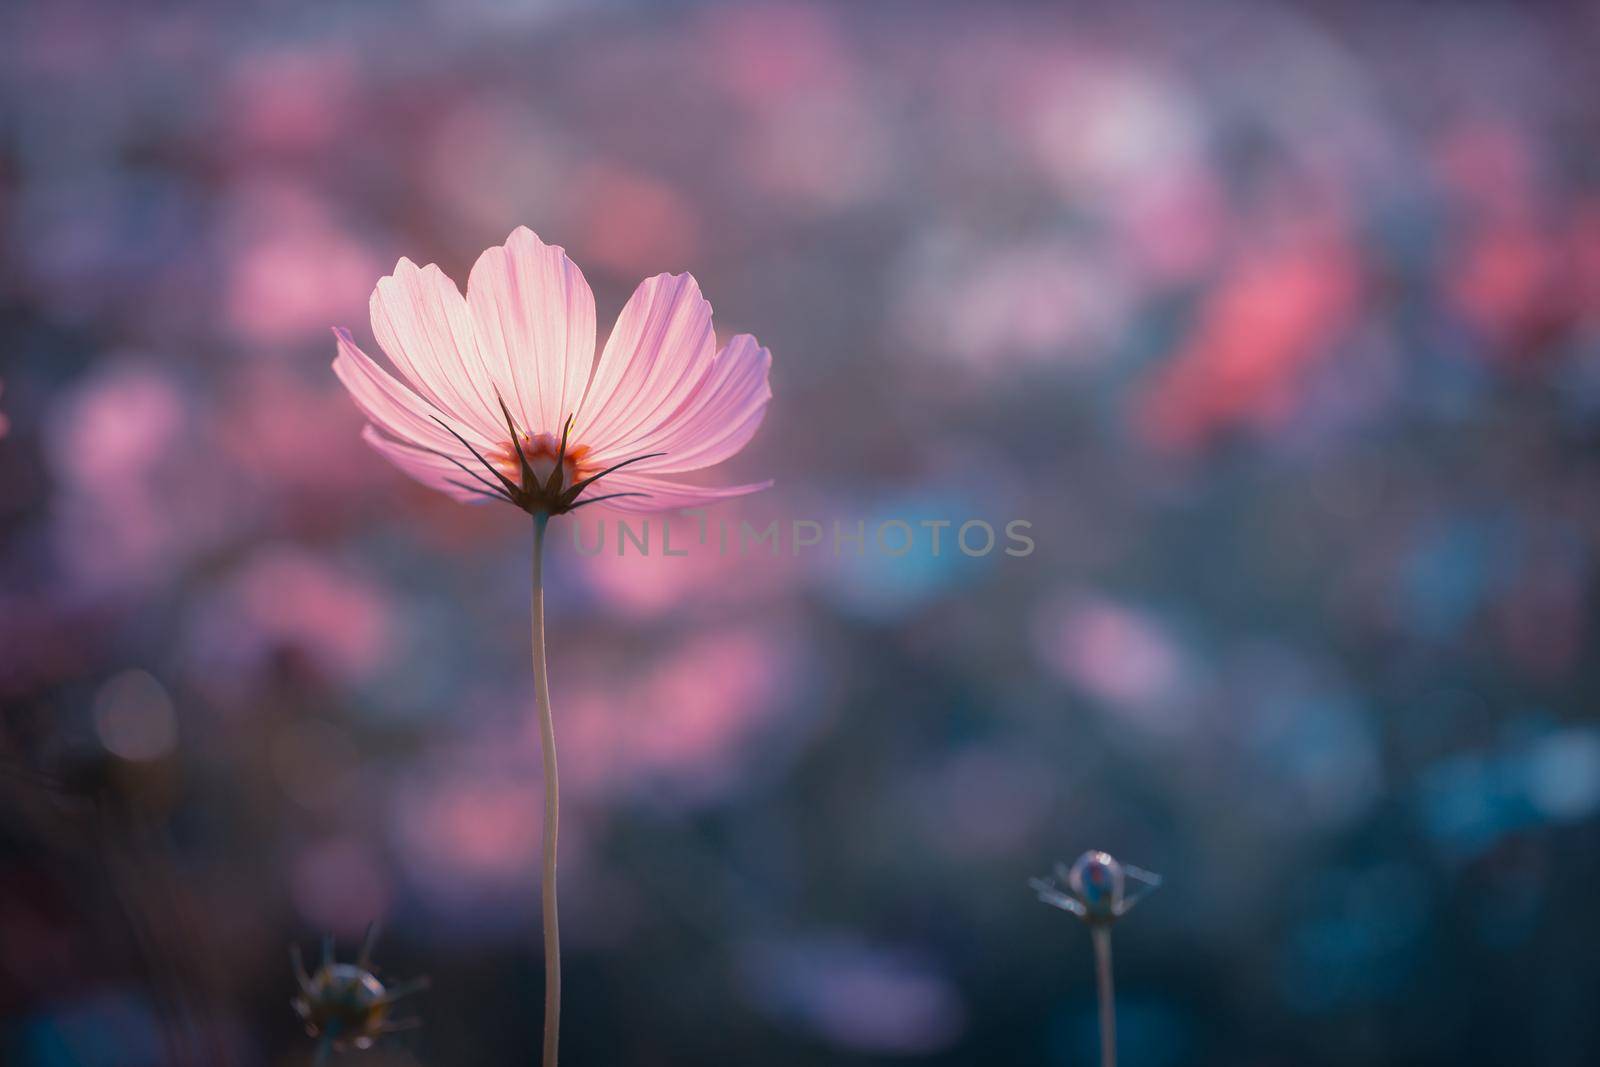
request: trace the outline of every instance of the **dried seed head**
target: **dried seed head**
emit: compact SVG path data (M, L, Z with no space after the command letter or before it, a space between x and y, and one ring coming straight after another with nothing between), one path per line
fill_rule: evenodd
M1068 873L1068 884L1082 902L1090 918L1113 918L1120 913L1124 895L1125 877L1122 866L1108 853L1101 851L1087 851L1075 862Z
M387 986L373 971L370 956L378 932L375 925L370 927L360 955L353 965L334 961L332 938L324 938L322 962L314 973L306 972L298 945L291 946L291 957L300 992L290 1002L312 1037L327 1038L335 1049L369 1049L380 1035L420 1025L418 1019L391 1020L390 1009L398 999L428 987L427 978Z
M1107 924L1123 916L1146 894L1161 884L1161 877L1136 867L1122 864L1105 851L1092 850L1082 854L1069 870L1064 864L1056 864L1055 878L1036 878L1029 881L1041 902L1066 911L1091 924Z

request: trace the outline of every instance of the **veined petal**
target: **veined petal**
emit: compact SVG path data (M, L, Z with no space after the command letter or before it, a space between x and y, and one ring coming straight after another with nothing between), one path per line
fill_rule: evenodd
M591 499L618 493L638 494L605 501L596 506L631 512L650 512L695 507L764 490L773 484L771 480L738 486L708 487L690 485L648 475L634 475L618 472L599 480L578 499L580 505L586 497Z
M335 328L339 352L332 364L335 373L363 412L373 424L391 436L420 448L444 452L451 455L470 455L436 418L480 448L489 447L484 435L475 428L452 417L396 380L381 368L355 344L348 330Z
M480 347L490 374L526 433L559 435L567 417L577 411L594 362L596 336L594 298L581 272L560 247L546 245L527 227L518 227L504 244L484 251L470 273L467 298Z
M370 299L372 327L378 343L404 377L434 406L487 434L504 424L495 397L495 384L484 365L467 303L457 287L435 264L422 268L402 257L392 274L379 281Z
M642 437L621 447L618 452L636 455L659 453L663 455L639 461L630 468L635 472L675 473L700 469L723 461L738 453L756 432L763 419L771 393L768 381L772 355L749 335L736 335L716 356L711 367L678 409L644 432Z
M447 494L461 502L479 502L485 500L493 482L486 473L481 474L487 484L476 482L474 478L444 456L420 450L390 439L370 425L363 428L362 438L403 472L425 486ZM456 457L469 471L478 468L476 460L457 446L464 457Z
M624 308L602 352L582 404L574 436L600 455L617 456L619 446L635 440L681 405L710 368L716 351L710 307L691 274L661 275L643 281Z

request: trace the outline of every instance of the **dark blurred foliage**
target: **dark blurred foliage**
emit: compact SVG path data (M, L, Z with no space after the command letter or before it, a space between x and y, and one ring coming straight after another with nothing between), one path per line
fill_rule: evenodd
M1056 859L1103 847L1168 879L1116 933L1125 1065L1586 1064L1599 1060L1600 737L1594 594L1600 475L1600 18L1592 4L959 4L11 3L0 15L0 538L0 1061L31 1067L305 1063L286 946L386 922L381 964L434 981L413 1006L426 1025L360 1056L377 1065L532 1063L538 1043L538 765L525 651L529 529L511 509L461 507L410 484L358 441L359 417L329 372L334 324L369 342L366 295L401 254L464 279L474 257L522 223L569 249L596 289L602 332L642 276L694 270L727 333L750 329L775 353L773 408L757 441L720 478L777 477L775 491L715 510L714 521L1031 520L1032 556L806 551L638 559L555 552L552 657L568 801L563 848L571 1064L1081 1064L1095 1048L1088 936L1023 886Z

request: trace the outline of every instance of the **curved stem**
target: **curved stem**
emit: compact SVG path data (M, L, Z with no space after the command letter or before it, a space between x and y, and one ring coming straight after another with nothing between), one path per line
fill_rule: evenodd
M1095 957L1101 1040L1101 1067L1116 1067L1115 1009L1114 1002L1111 943L1111 931L1109 925L1099 924L1091 928Z
M557 887L557 844L559 824L559 782L545 643L545 627L542 578L544 541L549 515L535 515L532 563L532 655L543 762L544 792L541 898L546 982L544 1016L543 1067L557 1067L559 1036L561 987Z

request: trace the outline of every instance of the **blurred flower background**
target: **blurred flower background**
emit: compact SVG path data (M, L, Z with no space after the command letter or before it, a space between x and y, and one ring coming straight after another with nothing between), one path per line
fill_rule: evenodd
M1125 1064L1592 1063L1599 1060L1600 733L1593 596L1600 524L1600 12L1586 4L713 4L433 2L150 5L66 1L11 4L0 17L0 702L0 1061L32 1067L304 1063L286 946L333 930L347 957L369 919L387 926L379 963L435 983L413 1006L427 1025L362 1056L371 1065L532 1063L538 1046L538 756L526 659L528 521L508 508L464 508L412 484L359 441L360 418L329 370L336 324L370 344L365 298L401 254L463 279L476 253L527 223L584 267L607 325L642 276L692 269L728 334L753 331L776 355L768 423L722 481L777 477L777 489L715 508L712 521L1030 520L1032 556L843 550L583 556L558 535L551 597L553 681L568 796L563 842L569 1059L589 1064L1077 1064L1096 1049L1088 936L1025 890L1026 876L1096 846L1167 877L1117 938Z

